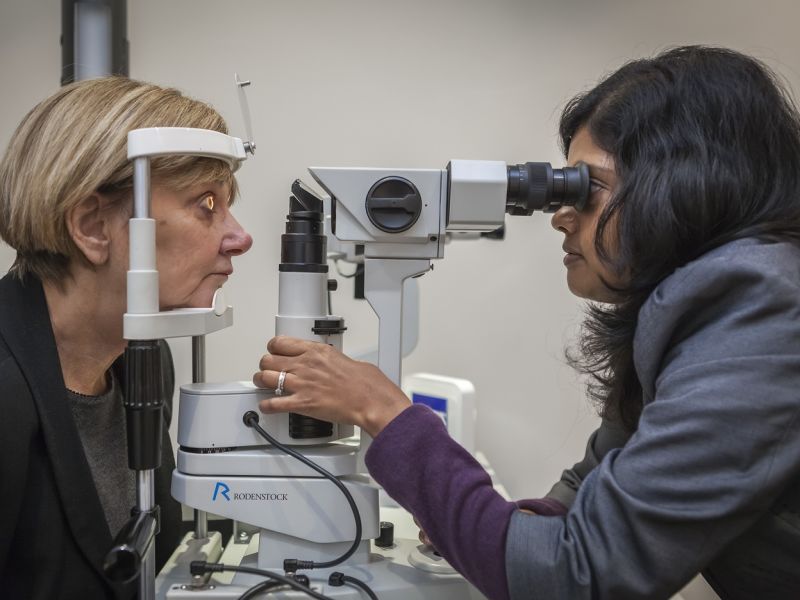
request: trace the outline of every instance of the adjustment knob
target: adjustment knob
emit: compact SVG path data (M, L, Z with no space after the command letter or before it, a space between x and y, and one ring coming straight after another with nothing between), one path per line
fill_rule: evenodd
M366 212L373 225L384 232L397 233L405 231L412 227L418 219L422 210L422 198L417 188L409 181L401 177L392 176L381 179L372 186L366 197Z
M393 546L394 542L394 527L392 522L382 521L380 523L379 536L374 540L376 546L383 548L389 548Z

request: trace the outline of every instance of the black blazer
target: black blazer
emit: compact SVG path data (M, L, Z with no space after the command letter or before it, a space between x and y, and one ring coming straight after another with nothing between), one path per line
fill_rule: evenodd
M23 282L7 274L0 282L0 597L14 599L95 599L136 597L138 583L121 586L110 583L102 574L102 562L113 541L67 400L64 383L43 289L37 278L29 277ZM165 410L162 463L155 475L156 501L161 507L161 531L156 540L156 560L158 571L179 542L180 532L180 507L169 495L174 460L168 432L171 409ZM164 345L170 378L165 383L171 403L174 376L168 346ZM123 373L118 360L114 369L118 375Z

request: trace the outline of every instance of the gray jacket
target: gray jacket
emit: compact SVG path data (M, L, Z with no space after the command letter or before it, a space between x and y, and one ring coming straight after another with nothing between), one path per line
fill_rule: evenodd
M634 343L634 361L644 394L644 407L638 429L631 437L607 421L590 438L585 459L563 475L549 495L571 507L565 518L543 518L515 512L509 527L506 546L506 564L511 598L578 599L670 598L700 570L723 599L757 598L761 600L800 598L800 247L789 242L771 243L747 238L722 246L676 271L659 285L640 311Z

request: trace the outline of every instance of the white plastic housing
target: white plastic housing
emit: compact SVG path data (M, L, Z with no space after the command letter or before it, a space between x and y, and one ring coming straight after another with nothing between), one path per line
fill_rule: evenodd
M324 318L328 314L327 297L327 289L328 273L279 272L279 303L278 314L288 316L314 316L318 318Z
M338 319L339 317L328 315L327 294L328 273L279 272L279 306L275 321L275 335L285 335L311 341L315 341L331 345L338 350L342 350L342 334L319 335L313 332L315 321L323 319Z
M202 453L180 448L177 452L177 470L187 475L208 475L280 477L319 477L318 473L295 458L276 448L261 446L250 449L240 449L233 451ZM336 476L342 476L356 473L358 446L356 437L344 442L336 442L318 446L307 446L302 448L302 454L319 466Z
M220 159L228 162L234 172L247 157L242 139L211 130L174 127L156 127L133 130L128 133L127 142L128 158L132 160L136 158L169 155L186 155L203 156Z
M242 419L245 412L254 411L260 416L259 424L271 435L281 443L292 445L314 445L352 436L355 432L352 425L333 424L333 436L322 438L296 439L289 437L289 415L285 413L267 415L259 412L258 407L259 401L274 395L274 391L258 388L249 382L228 382L224 383L195 383L181 386L179 406L178 442L181 447L204 449L257 446L268 445L255 430L245 425Z
M191 507L272 531L317 543L347 542L354 540L355 524L352 512L342 492L327 479L315 478L200 476L188 476L175 470L172 480L171 492L175 499ZM378 488L359 475L339 478L352 495L360 513L362 524L362 539L378 537Z
M365 258L440 258L444 242L442 238L446 215L446 179L444 170L360 168L338 168L310 167L309 171L313 177L335 201L335 235L339 240L356 242L365 244ZM372 186L382 179L389 176L402 177L413 183L422 197L422 211L416 222L407 230L399 233L385 232L373 225L367 214L365 201Z
M449 167L449 213L447 231L493 231L504 225L508 180L506 163L501 161L451 160Z
M207 308L188 308L143 314L126 313L123 318L123 337L127 340L147 340L206 335L233 325L233 309L230 305L222 309L213 307Z
M133 250L130 255L130 265L127 275L127 312L134 314L145 314L158 312L159 284L156 263L155 220L150 218L130 218L129 223L130 247Z

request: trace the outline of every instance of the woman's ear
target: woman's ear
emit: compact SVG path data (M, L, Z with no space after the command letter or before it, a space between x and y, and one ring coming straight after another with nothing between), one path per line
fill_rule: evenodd
M95 193L83 200L67 214L67 226L74 243L85 257L92 265L99 266L104 264L108 261L109 257L114 211L108 209L111 203L108 198L101 194Z

